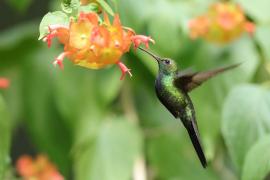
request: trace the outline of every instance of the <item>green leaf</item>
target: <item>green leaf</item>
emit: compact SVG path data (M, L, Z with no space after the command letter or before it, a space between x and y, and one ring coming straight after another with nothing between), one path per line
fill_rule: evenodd
M142 141L140 133L136 126L125 119L119 118L111 117L102 123L96 131L96 135L92 138L88 139L88 144L75 158L75 179L82 180L126 180L131 179L133 167L136 159L139 155L141 151L142 146L141 145ZM91 121L91 115L88 120ZM78 133L80 133L80 129L78 129Z
M260 0L254 1L238 0L234 0L237 2L244 8L245 12L246 13L254 18L257 22L262 23L269 23L270 21L270 13L269 9L270 5L270 1L268 0Z
M11 6L19 11L23 12L27 10L27 9L30 5L32 2L32 0L19 0L21 1L15 0L7 0L7 1Z
M94 3L90 3L90 4L84 6L80 6L79 8L79 12L89 13L90 12L98 12L99 10L98 4Z
M265 137L264 137L257 142L248 152L245 159L242 176L242 180L259 180L266 179L266 177L270 172L270 155L269 151L270 147L270 137L269 135Z
M149 23L149 33L154 40L158 43L152 47L155 49L159 49L160 51L159 52L164 56L169 57L167 56L174 57L178 54L181 47L182 42L181 38L181 31L179 23L175 23L177 22L173 19L175 14L171 14L167 12L163 13L164 14L159 13L160 17L159 18L153 17L153 18ZM170 46L168 46L168 42L170 42Z
M89 109L93 109L96 105L97 99L95 85L95 75L93 71L75 66L71 63L69 61L65 61L65 70L61 72L59 70L54 77L55 81L54 82L54 97L58 108L60 112L62 117L67 121L69 126L73 127L75 122L79 119L81 114L85 114ZM70 106L72 104L74 105L71 109ZM76 91L73 91L75 87Z
M0 50L4 49L5 50L9 48L11 48L17 45L23 41L24 40L37 35L36 27L37 27L36 22L32 22L31 20L31 22L20 24L14 25L13 27L3 31L1 31L0 36L1 41L0 46ZM0 53L2 54L1 51ZM18 33L19 32L21 33Z
M149 134L149 138L147 140L147 153L149 168L154 176L153 179L172 179L178 180L183 179L194 180L201 179L214 180L219 179L212 168L209 165L206 170L202 167L188 136L183 126L179 122L175 121L175 128L167 129L167 131L160 131L160 129L156 129L156 132L153 132L153 135Z
M24 122L32 141L36 146L38 151L45 153L55 162L63 174L67 175L70 167L70 160L68 157L71 146L71 133L72 129L66 125L66 121L61 116L57 108L54 96L53 79L56 70L51 63L50 60L56 52L51 49L43 48L35 52L29 53L29 55L24 57L28 59L28 60L23 67L22 71L23 87L24 117L25 115ZM36 88L41 87L43 88Z
M1 139L0 144L0 179L4 179L4 176L7 169L6 168L10 161L9 154L10 145L11 137L11 132L10 121L6 107L3 99L1 95L0 96L0 135Z
M267 58L269 61L270 59L270 31L269 33L270 26L268 25L266 26L256 26L256 28L255 37L258 42L261 46L263 50L264 54Z
M50 12L45 15L42 20L40 24L39 30L40 32L39 40L45 36L48 32L48 26L51 25L61 25L68 26L69 24L69 18L66 14L61 11L57 11L53 12Z
M114 13L112 9L109 5L110 4L106 4L108 3L104 0L97 0L97 1L106 12L107 12L112 16L114 16Z
M143 1L125 0L120 0L118 1L118 5L120 12L120 14L124 14L124 16L121 16L121 22L126 26L132 27L136 32L138 31L142 31L142 30L145 26L144 27L146 19L149 17L150 13L151 15L150 11L152 11L152 8L148 8L151 6L148 4L154 4L156 3L151 3L148 1ZM148 9L145 11L138 11L138 9Z
M120 78L121 74L117 66L113 67L108 67L110 68L103 70L99 70L101 71L98 75L95 82L96 87L97 95L99 98L99 102L101 102L106 105L110 103L115 99L117 95L119 95L120 88L121 88L124 81L121 81ZM127 79L129 78L127 77L126 77Z
M102 110L110 104L119 94L120 89L123 82L120 79L120 72L118 69L111 67L99 71L91 70L85 68L81 68L65 61L65 71L61 72L55 76L54 92L57 105L60 111L62 116L67 120L69 120L69 125L73 126L74 121L77 121L81 114L83 115L87 113L89 109L93 109L93 107L97 107ZM70 109L70 104L74 104L78 105ZM76 88L76 91L73 89Z
M270 91L259 86L253 85L241 85L232 90L226 100L224 106L223 110L222 127L222 132L231 157L235 164L239 171L244 163L244 158L249 150L259 138L263 136L270 131Z
M79 9L80 5L80 0L64 0L61 4L62 9L64 12L69 14L74 12L75 10L75 12Z

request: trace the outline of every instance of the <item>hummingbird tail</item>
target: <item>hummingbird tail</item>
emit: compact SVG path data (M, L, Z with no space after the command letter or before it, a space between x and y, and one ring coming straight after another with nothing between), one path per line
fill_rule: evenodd
M203 167L206 168L207 164L207 162L201 145L200 140L199 134L198 131L196 122L192 121L189 123L188 123L185 125L191 140L194 147L198 156Z

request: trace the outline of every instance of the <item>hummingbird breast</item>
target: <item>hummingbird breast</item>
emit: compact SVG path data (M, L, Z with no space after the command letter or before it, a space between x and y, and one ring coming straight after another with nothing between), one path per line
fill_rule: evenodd
M187 109L192 109L192 105L190 99L186 93L180 89L178 89L175 85L174 87L174 81L173 77L169 76L159 76L156 80L155 86L156 92L157 95L162 104L173 114L175 118L181 117L181 115L185 114Z

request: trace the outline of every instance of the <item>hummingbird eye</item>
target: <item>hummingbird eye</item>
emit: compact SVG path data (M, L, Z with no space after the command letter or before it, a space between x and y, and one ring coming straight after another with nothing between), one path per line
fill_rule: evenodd
M166 58L163 62L167 65L170 65L171 63L171 61L167 59Z

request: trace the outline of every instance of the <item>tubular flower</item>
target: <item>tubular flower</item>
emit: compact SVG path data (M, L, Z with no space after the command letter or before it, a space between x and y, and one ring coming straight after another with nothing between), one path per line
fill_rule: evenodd
M10 83L8 79L4 78L1 78L0 76L0 89L5 89L9 87Z
M228 2L216 3L211 6L206 14L200 16L194 19L189 22L190 36L193 39L197 39L195 38L201 37L212 42L226 43L231 41L239 37L243 32L248 32L251 36L255 30L255 25L247 20L242 9L238 4L235 4Z
M97 13L80 13L77 21L71 19L70 23L68 27L57 25L50 25L48 29L49 29L49 33L42 39L48 43L49 48L53 37L57 37L60 43L64 44L64 52L59 55L53 63L61 68L64 68L62 63L65 57L69 58L74 64L88 68L93 69L98 69L103 68L109 65L116 64L121 68L122 73L121 80L128 72L131 76L130 70L124 64L120 62L120 59L124 53L128 52L132 43L134 43L134 47L137 48L142 42L147 48L149 42L155 43L150 37L140 35L136 35L132 29L128 28L122 26L118 15L115 15L114 18L113 23L110 22L107 14L104 14L104 22L100 24L99 21Z
M21 157L20 157L16 164L16 168L20 176L22 176L23 180L35 180L33 179L42 180L64 180L64 177L59 173L54 165L48 160L46 156L42 155L38 155L36 159L34 161L31 156L25 155Z

